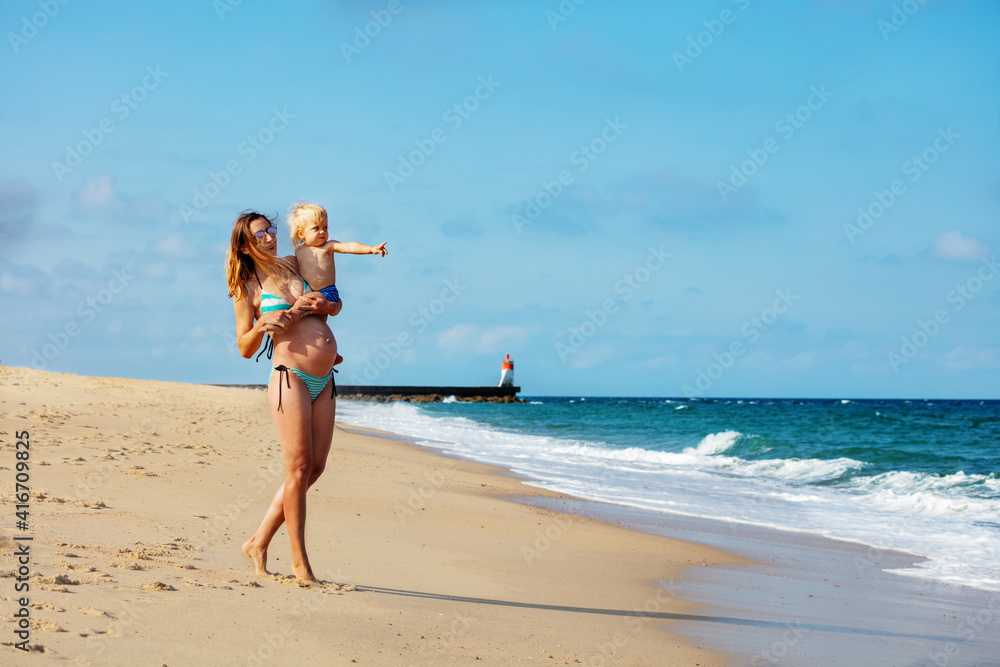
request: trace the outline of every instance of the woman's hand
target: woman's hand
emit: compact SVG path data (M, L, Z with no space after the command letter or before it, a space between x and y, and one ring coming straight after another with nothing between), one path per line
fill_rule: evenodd
M258 329L264 333L273 333L279 331L285 331L294 321L290 311L272 311L261 315L257 322Z
M298 298L290 311L301 317L305 315L338 315L342 307L342 302L331 302L327 300L325 296L318 292L309 292Z

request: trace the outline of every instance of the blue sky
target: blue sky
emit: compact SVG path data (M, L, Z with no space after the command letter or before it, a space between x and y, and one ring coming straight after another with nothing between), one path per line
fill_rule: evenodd
M388 258L339 256L338 282L346 307L331 323L346 361L338 380L346 384L494 384L505 353L515 358L515 380L527 395L584 395L1000 398L1000 269L996 264L1000 202L1000 7L994 2L849 1L656 3L556 2L188 2L151 4L12 1L0 7L5 104L0 107L0 296L6 314L0 363L70 373L194 382L259 383L268 367L238 356L222 261L234 219L247 207L283 215L294 200L314 200L329 209L332 238L375 244L388 240Z

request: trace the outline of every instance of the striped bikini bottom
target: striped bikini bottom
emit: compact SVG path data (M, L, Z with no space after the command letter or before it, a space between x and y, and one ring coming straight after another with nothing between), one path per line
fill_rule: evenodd
M336 385L333 379L333 374L339 371L332 367L326 376L314 376L303 372L297 369L287 367L283 365L280 365L272 368L268 378L268 385L275 371L279 371L279 401L278 410L281 411L281 374L284 374L285 384L290 387L290 379L287 377L289 372L293 373L304 383L308 390L312 401L314 402L329 381L331 384L331 399L336 396Z

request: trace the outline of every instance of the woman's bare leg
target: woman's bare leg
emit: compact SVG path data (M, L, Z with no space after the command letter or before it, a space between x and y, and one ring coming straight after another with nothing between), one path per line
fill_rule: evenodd
M312 406L306 386L296 377L290 379L289 386L282 386L280 398L282 410L278 411L279 392L276 383L284 380L280 376L285 374L275 374L268 391L269 399L284 457L286 473L285 481L279 488L270 505L259 528L243 546L243 550L253 560L257 574L266 574L267 549L273 536L284 521L288 521L288 532L292 547L292 567L296 577L303 580L315 580L310 567L305 547L305 499L306 491L313 481Z
M313 445L312 466L308 482L308 487L312 486L323 473L332 442L336 409L336 398L331 396L331 389L329 383L312 405L312 441ZM253 560L256 574L270 575L266 568L268 548L273 537L284 522L284 483L279 487L268 508L259 527L249 540L242 545L243 551ZM293 378L293 383L299 378Z
M270 575L266 568L267 560L267 551L273 537L284 522L283 500L284 494L284 482L279 487L268 508L260 525L253 535L242 546L243 551L252 559L255 567L255 573L261 575Z
M331 446L334 431L337 399L332 394L332 389L330 385L333 381L332 377L331 380L313 403L312 408L312 433L313 453L312 458L313 464L310 479L310 486L321 476L325 468Z

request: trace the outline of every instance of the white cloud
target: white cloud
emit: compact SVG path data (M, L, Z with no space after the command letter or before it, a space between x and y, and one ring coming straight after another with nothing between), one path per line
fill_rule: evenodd
M503 354L508 352L511 345L526 340L536 331L539 327L506 326L493 327L473 324L459 324L437 336L437 343L440 348L448 350L468 350L484 354L492 353Z
M94 176L89 179L72 194L75 203L83 214L89 217L103 213L117 212L122 206L115 192L113 177L109 174Z
M938 364L950 370L980 370L984 368L1000 368L1000 350L993 348L979 348L969 345L962 345L953 349L939 359Z
M990 254L990 248L977 240L964 236L959 230L953 230L932 239L932 252L937 257L954 261L971 262L977 262Z
M27 278L13 276L9 273L5 273L0 276L0 291L20 295L29 295L33 293L34 289L34 285L33 281Z
M162 200L154 196L145 196L133 197L120 193L115 186L115 177L109 173L90 177L84 184L74 191L72 196L77 214L85 218L122 218L130 221L141 220L162 220L166 215L165 205Z
M814 350L809 352L802 352L792 356L784 357L780 360L778 365L782 370L797 371L807 370L814 367L817 362L817 354Z
M600 365L613 358L618 350L614 345L592 343L588 343L571 355L568 355L566 361L571 367L579 369L585 369Z
M174 235L159 239L152 244L152 248L156 256L169 260L184 260L193 258L197 254L195 249L186 236L178 235Z

